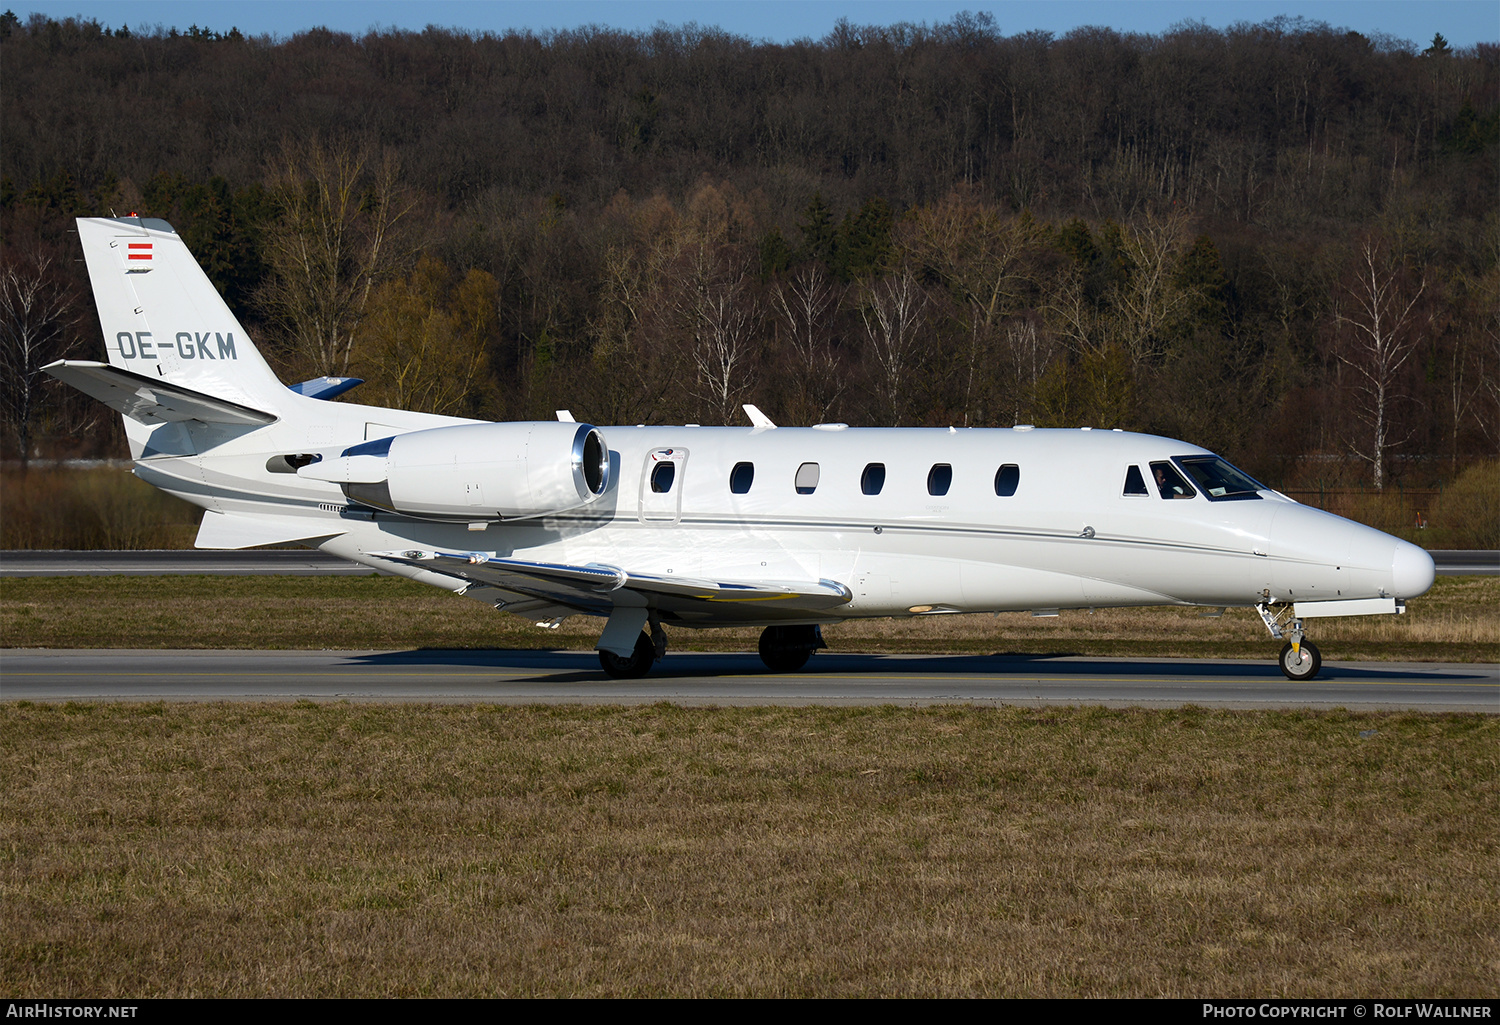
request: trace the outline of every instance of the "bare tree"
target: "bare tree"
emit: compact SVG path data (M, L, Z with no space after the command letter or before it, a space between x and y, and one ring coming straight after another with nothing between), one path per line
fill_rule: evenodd
M697 372L697 394L723 425L734 421L741 401L753 384L753 339L760 316L760 304L749 289L746 275L742 273L732 280L710 284L691 293L692 342L691 353Z
M1004 334L1013 373L1011 392L1013 411L1012 423L1023 423L1023 414L1028 415L1040 380L1052 362L1057 346L1050 336L1040 336L1033 318L1020 318L1007 323Z
M329 149L317 143L286 146L280 157L270 186L281 208L281 217L266 230L265 254L273 273L260 296L261 306L287 330L293 348L317 374L347 373L355 340L374 288L396 270L410 250L399 229L416 202L402 184L398 160L390 153L374 168L368 151L357 151L344 144Z
M1474 412L1477 425L1492 448L1500 448L1500 309L1492 308L1480 331L1481 337L1474 356L1475 375L1480 383L1481 393Z
M643 423L661 417L667 394L677 377L675 359L681 355L676 346L650 344L659 339L652 334L664 318L654 316L654 309L661 301L662 276L650 250L642 258L626 246L610 247L603 257L595 314L589 319L588 330L593 340L592 359L594 372L590 397L603 423Z
M1124 254L1129 261L1130 271L1125 281L1112 291L1112 305L1118 322L1116 337L1130 355L1132 364L1137 367L1163 356L1167 346L1166 331L1176 319L1189 311L1196 297L1194 289L1182 287L1172 279L1187 243L1187 217L1185 213L1174 213L1162 220L1148 215L1143 224L1126 227L1121 234Z
M1369 432L1364 442L1347 439L1353 453L1371 466L1373 482L1377 490L1384 487L1386 453L1403 439L1392 440L1392 407L1400 397L1399 374L1413 353L1420 338L1414 313L1425 291L1425 281L1418 277L1414 283L1405 265L1391 254L1388 246L1376 236L1367 236L1361 243L1355 273L1340 295L1349 301L1335 306L1335 321L1340 333L1336 357L1354 373L1354 391L1358 397L1355 414Z
M43 366L65 355L70 340L66 331L73 321L76 297L69 286L52 270L50 257L41 256L28 260L7 260L0 274L0 371L3 375L4 414L8 425L14 432L23 469L29 464L33 448L32 429L37 412Z
M1106 323L1086 294L1083 271L1074 267L1054 277L1041 310L1052 324L1056 332L1074 352L1083 355L1102 353L1111 346L1111 337Z
M374 369L371 397L396 408L455 415L467 413L481 383L486 339L492 332L496 318L496 281L488 272L474 269L459 283L451 284L447 268L438 261L424 257L410 277L391 280L377 288L370 302L370 315L360 328L360 366Z
M845 389L845 376L841 371L839 354L834 345L833 322L841 307L844 289L830 281L819 263L804 265L787 283L777 283L770 297L778 325L785 329L795 401L800 408L789 411L791 420L817 422L825 420Z
M1026 287L1021 256L1036 242L1038 234L1032 221L1005 214L992 205L976 201L973 196L959 189L935 206L914 211L904 223L904 243L915 260L939 273L955 306L955 319L965 328L962 352L955 353L955 368L962 376L962 421L967 427L973 414L985 418L983 399L995 360L993 351L1000 319L1023 306Z
M897 273L861 288L859 311L877 363L881 372L881 390L891 426L898 426L906 416L912 375L916 368L917 338L928 298L910 271L904 268Z

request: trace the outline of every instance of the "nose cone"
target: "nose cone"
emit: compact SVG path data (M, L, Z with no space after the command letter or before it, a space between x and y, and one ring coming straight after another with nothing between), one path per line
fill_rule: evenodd
M1433 584L1435 577L1435 563L1431 556L1422 548L1405 542L1397 541L1392 564L1393 596L1400 598L1416 597L1426 592Z

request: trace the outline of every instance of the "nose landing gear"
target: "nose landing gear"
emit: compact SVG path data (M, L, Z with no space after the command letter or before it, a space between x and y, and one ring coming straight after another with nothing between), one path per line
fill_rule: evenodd
M1305 639L1301 619L1295 617L1295 606L1285 605L1275 610L1268 604L1263 602L1255 606L1274 640L1288 637L1288 642L1281 651L1279 659L1280 668L1288 679L1298 682L1313 679L1321 669L1321 656L1316 646ZM1283 630L1283 625L1290 625L1290 632Z
M1279 662L1283 673L1293 681L1309 680L1316 676L1321 667L1321 658L1318 649L1311 642L1304 640L1296 647L1289 641L1281 651Z

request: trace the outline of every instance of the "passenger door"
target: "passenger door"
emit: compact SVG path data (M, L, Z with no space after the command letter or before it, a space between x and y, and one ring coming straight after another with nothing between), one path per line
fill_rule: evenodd
M684 485L685 469L688 453L686 449L674 448L655 449L647 455L641 472L639 498L639 518L642 523L673 524L679 522L681 515L681 498Z

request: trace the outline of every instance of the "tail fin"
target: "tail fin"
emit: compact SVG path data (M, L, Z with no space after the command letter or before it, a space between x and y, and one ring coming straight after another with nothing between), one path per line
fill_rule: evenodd
M277 411L289 395L171 225L163 220L134 218L81 218L77 221L110 364L134 374L253 409Z

